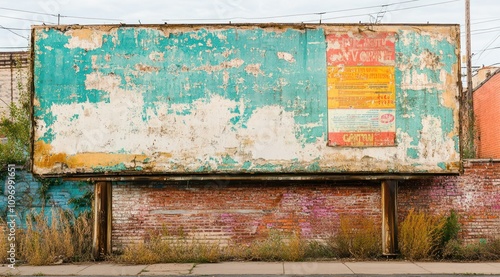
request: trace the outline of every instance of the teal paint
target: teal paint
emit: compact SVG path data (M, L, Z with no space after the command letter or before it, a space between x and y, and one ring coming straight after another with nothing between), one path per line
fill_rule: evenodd
M409 158L416 159L418 158L418 154L419 154L417 150L413 148L408 148L407 150L407 154Z
M321 171L321 168L318 161L315 162L311 164L307 167L307 171L312 172L317 172Z
M16 177L15 181L16 193L16 206L15 206L17 225L21 228L26 228L26 216L30 214L43 212L46 217L50 220L51 208L60 208L66 211L71 211L77 216L83 212L90 212L92 208L90 205L76 206L70 203L70 199L77 199L83 197L89 193L93 193L94 188L92 184L86 182L64 181L61 180L49 186L46 192L46 200L44 204L40 197L39 190L42 185L42 183L30 173L25 170L16 170ZM8 207L8 197L6 193L3 193L3 184L0 188L0 218L6 218ZM0 178L0 183L4 184L6 181L2 174Z
M129 170L134 170L136 169L132 167L128 167L123 163L119 163L119 164L111 166L97 166L92 168L94 172L117 172Z
M456 122L454 122L453 109L443 106L440 102L443 96L443 91L435 88L409 89L405 89L401 88L404 73L411 74L410 71L426 76L430 84L440 84L443 82L440 78L440 70L445 70L447 73L452 74L452 67L457 64L456 50L458 46L451 43L444 36L439 40L429 35L422 35L416 32L407 32L399 31L399 38L396 42L395 47L396 53L396 70L395 74L396 84L396 129L403 130L413 138L411 145L417 147L420 141L420 133L423 128L422 121L424 117L429 116L439 119L441 124L443 140L456 128ZM421 68L422 60L417 57L424 56L430 57L433 62L430 66L434 66L434 69L427 67ZM421 158L420 154L413 148L407 148L407 156L414 159ZM455 151L459 152L458 133L452 138L455 142ZM397 141L401 140L401 133L397 132ZM402 72L401 68L405 68L407 72ZM405 117L405 115L411 115L411 117Z
M88 102L95 103L109 99L105 91L84 90L85 76L93 72L92 67L97 67L103 75L113 74L121 77L121 88L125 90L135 87L144 92L143 120L147 121L146 110L156 111L155 102L162 101L178 104L191 104L195 101L206 98L208 94L217 94L237 102L245 98L247 105L241 114L235 109L236 114L231 123L242 127L257 108L273 103L284 106L286 110L296 112L297 106L285 103L297 103L302 95L302 108L310 113L297 113L295 118L302 132L297 132L297 137L304 136L304 143L312 142L325 133L326 122L322 122L326 108L326 56L323 29L303 31L289 29L285 33L267 32L261 29L241 30L231 29L218 32L209 32L204 29L194 32L185 32L173 34L166 38L162 32L153 29L119 28L115 39L110 35L104 35L102 47L94 50L70 49L64 47L69 41L69 37L54 29L44 32L47 36L36 41L37 59L35 70L35 83L38 89L38 97L41 101L39 109L35 109L35 117L44 119L47 126L51 126L55 120L49 110L50 105ZM211 72L197 69L209 66L214 66L236 58L244 61L244 66L226 69L231 79L225 89L220 89L224 71L220 70ZM261 69L265 74L252 75L244 71L245 65L261 63ZM292 52L295 56L296 62L290 63L277 57L275 51ZM161 50L165 55L163 61L151 61L146 54ZM139 64L161 71L139 73L130 66ZM42 70L41 65L50 63L56 59L57 63L58 70ZM179 94L187 83L196 84L189 91ZM64 61L58 57L78 57L74 62ZM281 77L291 83L282 86L278 81ZM324 123L316 127L306 127L307 123ZM51 143L53 135L41 138L46 142ZM155 48L146 50L141 45L152 45L153 41ZM237 85L234 81L243 77L243 83ZM229 50L233 51L227 58L222 54ZM189 114L191 110L187 109L177 114ZM306 47L310 41L321 43ZM55 91L43 87L58 87ZM125 83L126 78L131 78L131 83ZM262 59L262 53L271 52ZM213 47L206 46L209 39ZM105 54L113 53L107 60ZM98 56L94 64L92 56ZM59 50L48 50L48 46ZM217 34L225 38L220 40ZM264 92L255 94L255 90Z
M193 129L223 126L228 130L241 133L249 130L251 118L264 108L279 107L279 112L292 115L293 121L289 128L302 149L324 142L327 135L327 92L325 27L317 26L300 30L292 27L276 28L249 27L245 28L228 26L185 29L163 32L160 27L116 27L111 31L102 32L102 44L91 49L69 48L71 37L68 32L50 28L36 29L34 45L35 54L34 71L35 96L39 104L34 107L35 120L44 124L45 130L38 139L50 145L63 134L53 126L62 120L54 111L55 106L78 104L75 113L68 116L76 126L83 117L80 104L96 107L104 103L111 103L112 94L104 89L85 88L88 76L95 73L120 80L114 90L124 94L134 93L138 95L138 102L143 103L139 109L134 109L141 123L131 122L139 131L141 125L150 126L155 117L174 116L186 126L191 125ZM398 35L395 45L396 57L396 138L398 146L403 143L403 133L412 139L403 155L394 155L394 160L375 160L374 165L386 164L390 171L398 172L397 165L408 158L408 165L429 166L439 170L444 168L435 161L430 165L419 160L427 158L419 152L424 119L430 117L438 119L443 132L441 140L445 140L458 124L453 117L453 109L442 105L443 91L436 88L404 88L400 85L411 70L431 83L439 83L441 69L451 75L458 62L455 51L458 46L446 39L446 34L439 39L434 35L405 28ZM335 148L321 148L322 153L311 156L307 162L292 156L285 159L248 159L252 151L242 145L211 155L200 155L187 162L187 158L176 153L171 160L170 170L185 172L186 167L192 166L191 172L346 172L370 170L355 163L349 169L341 162L324 161L324 154L329 154L328 159L342 157ZM144 171L150 168L143 165L155 161L154 155L163 149L137 152L125 146L105 153L124 154L144 154L149 157L139 165L127 165L127 161L108 167L97 166L92 168L93 172L118 172L126 170ZM200 114L195 108L215 97L234 103L232 107ZM207 127L204 122L222 112L227 112L230 116ZM435 60L436 68L421 67L423 61L419 57L426 55ZM182 145L187 138L180 136L171 141L171 145ZM161 132L177 132L167 126L161 126ZM225 140L223 132L213 143ZM458 139L457 133L453 138L458 153ZM280 57L279 53L288 53L293 58ZM248 145L258 145L259 141L250 141ZM355 154L365 150L352 149ZM194 117L196 122L185 120ZM128 138L133 134L123 134ZM116 121L124 120L117 116ZM47 71L47 65L53 68Z
M242 166L242 169L245 170L245 171L250 169L252 165L253 164L249 161L245 161Z
M222 162L223 164L230 165L236 165L239 163L236 161L228 155L227 154L224 158L223 156Z
M277 172L279 172L280 169L282 169L281 165L280 165L268 163L264 164L254 164L253 168L252 169L268 173Z
M446 169L446 163L442 162L440 162L439 161L438 166L444 170Z

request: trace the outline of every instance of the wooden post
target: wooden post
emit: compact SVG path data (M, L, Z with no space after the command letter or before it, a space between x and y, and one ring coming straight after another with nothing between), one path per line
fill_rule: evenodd
M112 211L111 207L112 201L112 187L111 182L98 182L95 184L94 197L94 224L93 247L93 254L95 259L102 259L111 252L111 227Z
M395 255L398 249L397 232L397 200L398 182L394 180L384 180L381 185L382 207L382 240L383 254L390 256Z

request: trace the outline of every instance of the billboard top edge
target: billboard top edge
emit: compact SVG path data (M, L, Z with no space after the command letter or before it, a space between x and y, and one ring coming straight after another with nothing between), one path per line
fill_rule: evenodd
M180 27L205 27L203 26L212 27L261 27L265 28L272 27L290 27L297 28L320 27L330 27L328 26L337 27L369 26L374 27L423 27L427 26L446 27L459 27L460 23L391 23L381 24L359 23L284 23L275 23L269 22L271 23L198 23L190 24L192 23L180 24L166 24L168 23L160 24L86 24L82 25L78 24L62 25L31 25L32 29L43 29L47 28L64 29L72 28L103 27L163 27L167 28Z

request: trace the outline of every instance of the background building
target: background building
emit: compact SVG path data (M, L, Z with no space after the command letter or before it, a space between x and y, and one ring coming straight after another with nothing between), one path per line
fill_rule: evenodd
M29 52L24 51L22 52L0 52L0 114L6 113L10 104L18 101L20 92L20 85L24 87L28 83L20 80L27 80L28 66L28 58Z
M476 125L475 127L476 137L477 158L496 159L500 158L500 104L500 70L498 69L490 73L484 77L486 77L475 89L473 93L473 98L475 119Z

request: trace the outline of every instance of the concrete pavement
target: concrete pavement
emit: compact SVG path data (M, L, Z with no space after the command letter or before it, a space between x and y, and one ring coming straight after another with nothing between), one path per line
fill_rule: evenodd
M485 274L500 275L500 262L468 263L428 262L386 261L354 262L345 262L336 261L332 262L228 262L208 264L194 264L190 263L182 264L171 263L167 264L139 265L125 265L110 263L97 263L43 266L19 266L12 270L5 265L0 266L0 276L8 276L12 275L25 276L29 275L44 276L71 275L76 276L81 275L120 276L124 275L147 276L170 275L364 275L393 274L397 275L454 274Z

